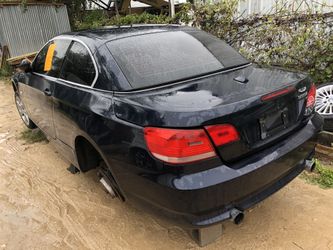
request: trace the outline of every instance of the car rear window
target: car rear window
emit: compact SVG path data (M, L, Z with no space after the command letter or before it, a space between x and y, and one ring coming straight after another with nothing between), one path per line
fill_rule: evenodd
M106 44L108 48L129 82L134 89L144 88L163 84L206 74L242 64L248 63L241 55L221 40L202 31L195 30L191 32L177 31L172 31L135 36L123 38L111 41Z

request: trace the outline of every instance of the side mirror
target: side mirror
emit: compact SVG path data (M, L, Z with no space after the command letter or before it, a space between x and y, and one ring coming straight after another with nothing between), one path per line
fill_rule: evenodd
M30 60L26 59L22 60L20 64L19 63L18 68L22 70L23 72L27 73L32 71L32 64Z

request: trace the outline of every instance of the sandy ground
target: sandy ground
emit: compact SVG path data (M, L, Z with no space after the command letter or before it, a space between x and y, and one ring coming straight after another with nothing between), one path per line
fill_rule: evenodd
M167 222L156 218L125 203L110 198L99 185L94 173L73 175L66 170L68 164L62 159L51 145L45 142L27 145L17 137L24 128L15 108L11 86L0 83L0 250L5 249L195 249L199 247L188 237L185 231ZM214 243L204 249L333 249L333 190L324 190L306 183L300 179L296 179L282 190L266 200L247 213L243 224L237 226L229 222L224 223L224 235Z

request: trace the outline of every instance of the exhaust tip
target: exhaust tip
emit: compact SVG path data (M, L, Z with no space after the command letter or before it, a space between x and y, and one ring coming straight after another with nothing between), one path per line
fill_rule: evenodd
M117 197L116 196L116 195L113 189L104 178L103 176L100 180L101 183L111 196L113 198Z
M244 213L240 213L234 218L233 222L237 225L238 225L243 221L244 217Z
M315 170L315 166L316 166L315 162L312 158L311 160L306 160L305 163L305 170L309 172L313 172Z
M243 221L244 217L244 213L241 211L237 209L232 209L230 213L231 217L231 219L234 223L234 224L238 225Z

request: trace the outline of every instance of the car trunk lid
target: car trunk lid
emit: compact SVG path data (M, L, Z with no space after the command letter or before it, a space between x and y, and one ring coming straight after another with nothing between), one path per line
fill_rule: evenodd
M310 86L310 81L304 74L287 71L275 68L270 69L253 66L248 66L240 69L224 72L201 78L160 88L123 93L115 93L115 113L118 118L143 126L150 126L176 128L192 128L218 124L231 124L235 126L240 135L241 140L216 148L221 158L226 162L232 162L252 153L289 134L304 123L304 112L307 93Z

